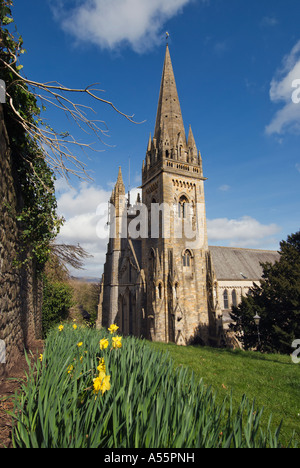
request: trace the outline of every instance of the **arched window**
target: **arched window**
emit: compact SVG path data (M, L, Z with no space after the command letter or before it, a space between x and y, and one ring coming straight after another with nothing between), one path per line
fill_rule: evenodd
M224 309L229 309L229 303L228 292L226 289L223 294L223 299Z
M188 250L186 250L183 255L183 267L188 267L188 268L192 266L192 256L190 251Z
M235 307L237 307L238 303L237 305L237 294L235 288L232 292L232 305Z
M178 206L178 217L184 219L187 217L187 207L188 201L186 197L184 196L183 196L179 199Z

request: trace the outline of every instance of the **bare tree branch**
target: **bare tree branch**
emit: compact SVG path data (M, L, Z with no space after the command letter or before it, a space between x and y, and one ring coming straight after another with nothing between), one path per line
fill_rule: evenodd
M62 266L66 269L68 265L72 267L77 270L84 270L84 264L83 260L89 258L94 257L88 253L84 248L79 245L81 244L75 245L61 244L51 243L50 248L51 254L58 262Z
M92 84L83 89L69 88L55 82L41 83L22 77L15 68L18 56L9 51L13 60L10 64L0 56L0 63L10 71L17 78L6 87L7 99L13 113L13 117L22 127L32 140L36 142L40 149L40 157L46 160L52 170L67 179L74 175L82 179L92 179L88 173L87 165L74 153L80 149L87 157L87 151L99 152L104 150L97 150L93 147L94 143L85 143L77 140L67 132L59 132L50 127L44 119L40 118L34 121L25 118L16 110L10 90L11 86L16 86L28 93L41 102L44 108L44 103L49 104L62 111L86 134L95 136L97 140L104 144L102 137L107 137L108 128L104 121L89 118L87 112L96 114L95 110L89 106L73 102L67 95L87 95L95 101L103 103L109 106L116 112L134 124L140 124L144 122L136 122L133 115L129 115L120 111L113 103L101 97L97 94L104 91L96 88L97 84Z

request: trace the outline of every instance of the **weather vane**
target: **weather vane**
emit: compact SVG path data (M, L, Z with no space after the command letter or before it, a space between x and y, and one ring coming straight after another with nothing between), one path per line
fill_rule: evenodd
M170 36L169 32L166 32L166 41L168 45L169 36Z

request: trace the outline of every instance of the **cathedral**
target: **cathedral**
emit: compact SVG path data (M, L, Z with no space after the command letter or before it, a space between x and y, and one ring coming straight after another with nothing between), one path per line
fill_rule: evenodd
M142 198L138 197L133 206L126 194L121 169L111 196L109 217L110 235L102 279L97 326L107 327L114 322L118 325L122 334L143 337L152 341L171 342L181 345L196 343L213 346L223 346L228 344L228 327L231 306L238 304L254 282L259 283L262 273L261 262L275 262L279 256L278 252L259 250L209 246L207 236L204 187L206 179L203 172L202 157L197 148L191 126L186 136L169 48L167 44L160 90L154 134L149 139L145 158L142 163Z

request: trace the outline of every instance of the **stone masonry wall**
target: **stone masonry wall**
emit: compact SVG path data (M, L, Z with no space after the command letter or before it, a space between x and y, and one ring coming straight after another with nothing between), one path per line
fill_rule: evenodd
M5 347L5 364L0 362L0 375L10 370L17 361L24 350L33 340L41 338L41 313L42 293L41 282L35 273L34 265L30 264L24 269L14 268L14 261L16 257L19 243L19 233L15 215L18 203L18 187L13 167L13 159L9 147L9 142L4 120L2 105L0 103L0 339L3 352L3 342Z

